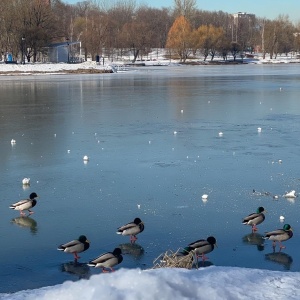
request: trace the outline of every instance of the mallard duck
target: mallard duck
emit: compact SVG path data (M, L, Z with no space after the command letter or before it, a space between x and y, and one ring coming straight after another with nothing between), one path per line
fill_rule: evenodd
M37 204L37 200L34 198L36 198L39 196L34 192L29 195L29 199L20 200L20 201L15 203L11 205L10 206L9 208L20 211L20 215L27 215L22 211L24 210L28 210L29 214L33 214L34 212L30 210L33 207Z
M262 213L265 212L265 211L263 207L258 207L257 212L249 215L243 219L242 224L247 225L253 226L252 227L252 232L254 232L258 230L256 226L257 225L261 224L265 219L265 215Z
M76 254L87 250L88 248L89 250L90 243L87 239L85 235L81 235L77 240L73 240L67 243L60 245L57 249L57 250L62 251L69 253L73 253L75 260L79 259L80 257Z
M136 235L144 231L144 224L141 220L140 218L135 218L134 221L122 226L118 228L117 234L123 234L121 235L126 236L130 235L130 240L133 244L137 239Z
M196 255L197 259L198 257L202 257L203 262L204 261L207 259L209 259L204 255L211 252L212 252L217 245L215 237L211 236L209 236L206 240L204 239L198 240L192 243L191 243L186 247L184 249L182 253L184 254L188 254L189 252L194 251Z
M293 232L291 227L289 224L285 224L283 227L283 229L278 229L270 232L266 232L264 237L262 238L274 241L272 245L275 251L276 244L276 240L279 244L279 246L280 250L285 248L285 246L283 246L281 242L288 240L293 237Z
M109 252L102 254L96 258L92 260L88 263L88 267L89 266L97 268L102 268L103 273L104 272L109 272L105 269L108 268L112 271L114 271L113 267L116 265L120 264L123 261L122 252L120 248L116 248L112 251L114 252Z

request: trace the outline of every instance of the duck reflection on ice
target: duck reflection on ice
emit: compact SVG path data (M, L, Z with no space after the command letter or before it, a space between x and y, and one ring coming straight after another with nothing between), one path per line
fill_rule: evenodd
M12 219L11 222L21 227L26 228L26 227L31 229L30 230L32 234L36 234L38 229L37 227L37 223L33 218L26 216L21 216Z
M250 245L256 245L258 251L263 251L264 249L264 242L263 235L262 235L258 233L252 233L245 235L243 238L243 243Z
M205 261L201 260L200 261L196 262L198 261L194 261L194 264L193 264L196 269L201 268L212 266L214 265L213 262L206 260Z
M120 244L118 247L122 250L122 254L127 254L131 255L136 259L138 260L139 259L144 255L144 249L141 245L134 243L123 243L125 244Z
M91 276L90 271L90 269L86 263L80 263L75 260L70 262L64 263L61 266L61 271L64 272L78 276L79 279L87 279Z
M281 252L274 252L272 253L266 254L265 257L266 260L274 262L284 266L284 267L286 270L290 270L291 266L293 262L293 260L291 256L285 253Z

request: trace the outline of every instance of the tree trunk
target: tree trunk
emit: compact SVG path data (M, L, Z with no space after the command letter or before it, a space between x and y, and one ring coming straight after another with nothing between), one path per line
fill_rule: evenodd
M134 55L134 59L133 57L132 63L136 63L135 62L139 54L139 49L134 49L136 48L133 49Z

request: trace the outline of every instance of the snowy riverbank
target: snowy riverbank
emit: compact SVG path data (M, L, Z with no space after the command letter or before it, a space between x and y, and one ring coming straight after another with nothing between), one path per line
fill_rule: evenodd
M242 268L218 267L213 266L197 270L175 269L161 269L146 271L142 271L138 269L128 270L124 269L108 274L101 274L92 276L89 280L82 280L75 282L68 281L60 285L38 289L22 291L12 294L0 294L0 299L5 300L32 300L37 299L42 300L62 299L67 300L86 299L84 300L114 299L118 300L125 299L131 300L138 299L170 299L174 300L191 299L207 299L214 300L223 299L238 300L254 299L258 300L271 299L284 299L295 300L300 298L300 273L282 272Z
M17 64L0 62L0 75L11 75L54 74L72 73L76 74L81 73L110 73L117 72L124 69L129 64L131 64L129 60L127 62L121 61L111 62L107 61L104 65L98 64L94 61L89 61L77 64L59 63L35 63ZM237 60L246 64L271 64L294 63L300 63L300 59L295 57L288 57L284 56L274 59L266 58L264 59L260 56L256 56L252 58L246 58L242 60ZM153 66L178 64L180 62L173 60L171 61L160 57L155 60L150 60L138 61L131 66L138 66L142 65L149 66ZM205 63L203 60L187 60L186 64L195 64L206 65L211 63L208 59ZM216 59L211 64L224 64L224 60Z

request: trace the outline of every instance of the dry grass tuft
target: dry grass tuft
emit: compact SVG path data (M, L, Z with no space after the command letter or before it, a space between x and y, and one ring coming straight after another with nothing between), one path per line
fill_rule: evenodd
M194 254L192 250L188 255L183 255L180 253L180 249L178 249L175 253L171 250L169 250L157 257L153 262L154 266L153 265L152 269L163 268L179 268L192 269L193 264L193 260Z

